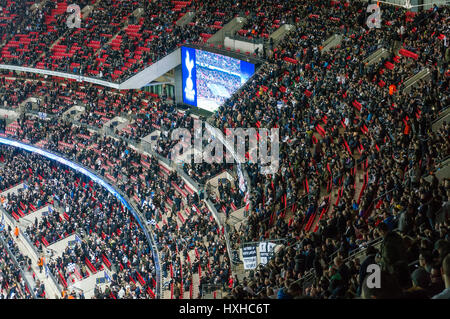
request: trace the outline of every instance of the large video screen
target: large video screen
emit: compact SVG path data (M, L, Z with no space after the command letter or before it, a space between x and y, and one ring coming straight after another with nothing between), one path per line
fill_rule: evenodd
M182 53L181 57L182 61L182 74L183 102L190 105L195 106L213 112L221 105L255 73L255 65L245 61L222 55L187 47L182 47Z

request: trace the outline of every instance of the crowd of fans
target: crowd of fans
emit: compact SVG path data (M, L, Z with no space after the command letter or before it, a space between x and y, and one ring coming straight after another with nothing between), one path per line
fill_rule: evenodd
M278 297L299 295L301 289L295 281L314 269L317 280L307 294L315 298L357 297L362 291L374 293L362 286L361 266L355 261L344 267L342 262L354 248L363 246L380 236L389 238L396 227L401 234L402 242L412 253L403 259L384 261L386 275L404 279L398 286L409 297L411 280L417 287L416 271L407 276L407 264L419 259L420 254L433 255L433 243L448 241L448 222L436 222L440 207L448 202L448 179L440 185L434 176L430 184L421 177L435 171L438 163L449 155L448 124L433 133L430 125L439 112L448 105L448 48L443 40L450 35L446 23L448 7L435 8L412 16L399 7L382 6L383 27L370 29L365 24L367 3L356 1L349 6L332 1L316 1L292 7L293 17L303 17L294 28L269 54L267 62L242 90L223 105L212 117L213 125L223 130L228 127L278 127L280 131L280 169L276 174L261 175L258 163L245 165L250 178L252 207L247 221L229 235L236 250L242 242L269 239L283 239L296 244L283 251L266 267L233 290L234 297L273 296L278 289ZM211 214L203 207L191 227L179 223L176 217L161 218L166 200L177 202L173 189L158 199L158 191L172 188L173 183L183 186L179 176L164 174L154 160L145 159L122 141L90 133L71 123L55 119L47 121L22 117L18 122L17 138L36 144L45 140L47 148L60 151L111 178L130 198L137 197L137 202L149 221L164 220L164 230L154 229L160 243L164 243L164 270L171 266L178 292L190 284L194 265L183 263L194 246L200 258L197 262L213 269L204 282L219 281L224 283L229 273L218 271L227 262L224 256L223 234L211 220ZM136 141L158 128L163 133L156 146L157 153L169 158L172 147L177 142L170 139L172 129L182 127L193 128L193 121L188 113L179 113L172 104L134 92L119 93L91 86L83 88L89 111L81 115L80 122L100 127L108 120L122 112L135 113L135 126L121 135ZM229 167L216 164L185 164L184 169L193 178L202 182ZM237 208L244 205L244 195L228 188L214 201L229 214L229 198ZM431 84L422 81L408 91L401 89L405 80L425 67L431 71ZM380 47L393 53L376 64L366 67L362 61ZM342 44L325 52L321 48L323 40L336 33L343 35ZM197 237L208 232L219 236L222 243L215 247L207 246ZM3 104L17 102L10 99L20 93L10 84L2 93ZM429 262L435 266L446 268L444 251ZM417 60L398 53L400 47L419 55ZM364 175L364 185L359 195L356 190L357 179ZM193 213L191 204L200 204L198 199L188 197L186 207ZM285 221L285 212L292 207L292 217ZM149 166L145 174L141 164L142 159ZM314 220L313 233L305 224ZM267 13L268 20L275 20L276 15ZM185 207L180 202L174 212ZM173 45L181 42L174 36ZM155 180L161 174L168 178ZM338 189L337 199L331 195ZM173 26L174 32L183 30ZM36 94L32 86L28 92ZM158 42L162 49L167 44Z
M48 2L36 7L35 2L21 1L4 1L0 4L2 20L0 24L0 33L5 35L1 59L3 63L23 66L27 66L104 78L108 81L121 81L150 65L174 50L182 43L204 42L237 15L246 17L253 36L257 37L275 30L284 22L283 16L287 13L296 14L288 1L274 5L269 1L260 1L256 4L252 1L204 1L192 0L180 5L175 1L129 1L107 0L85 0L76 2L82 11L88 4L92 8L86 16L82 15L80 27L70 27L67 22L72 16L72 12L66 12L67 2ZM187 12L196 12L191 22L181 26L175 23ZM273 24L265 28L268 20Z
M297 15L296 6L288 1L279 0L270 2L270 5L266 0L261 0L255 2L254 7L257 10L250 10L249 14L246 16L247 21L237 33L239 35L245 37L250 40L257 39L266 39L283 24L294 24L298 21L300 16Z
M305 25L290 33L282 42L266 67L238 97L227 102L216 116L215 126L223 128L239 123L244 126L255 126L257 122L269 127L278 125L291 142L285 151L281 151L281 176L258 176L256 168L247 170L257 186L255 192L257 209L249 215L249 223L231 239L248 241L266 238L286 238L300 241L300 245L282 252L267 268L258 272L250 283L246 282L236 288L234 294L241 297L250 291L250 298L260 293L264 296L272 296L279 287L279 299L284 295L293 297L305 293L298 284L291 285L313 268L316 273L317 282L307 294L315 298L331 298L354 297L360 292L365 273L358 265L350 265L351 271L341 269L343 260L351 251L396 228L398 222L403 228L406 216L409 221L408 230L404 244L409 250L418 246L417 234L427 241L426 253L431 254L438 239L448 241L448 223L435 223L441 206L448 202L447 180L439 186L435 177L430 186L421 176L435 171L437 163L448 156L448 126L444 125L438 132L431 132L431 121L448 103L448 78L444 75L449 61L444 58L448 49L437 35L449 33L445 25L448 8L444 7L419 14L409 24L404 22L404 10L383 7L383 18L390 22L379 30L358 27L358 2L351 6L333 13L346 23L343 28L344 39L339 47L325 53L320 51L318 39L323 39L336 31L335 22L319 19L329 15L313 10L320 16L310 18ZM372 71L365 69L362 60L379 47L390 49L397 39L396 29L404 26L406 30L402 36L408 50L414 50L420 55L419 64L402 63L392 71L392 76L383 78L387 85L380 85L380 65L385 65L385 59ZM274 228L267 228L272 221L268 203L280 205L284 192L288 199L290 194L302 194L307 179L309 188L308 199L289 223L275 216ZM391 84L398 86L408 77L418 72L422 67L428 67L432 73L431 84L421 83L409 92L388 93L387 86ZM311 212L320 212L327 206L334 207L326 220L321 220L315 232L308 235L303 227ZM361 165L367 176L367 183L362 197L355 201L354 169ZM410 277L408 270L403 267L395 273L391 270L389 278L405 278L404 294L408 297L417 272ZM319 195L329 181L342 192L336 203L331 202L327 192L325 197ZM406 264L420 258L416 251L401 261ZM440 268L448 251L434 261L435 268ZM322 138L312 136L319 124L324 130ZM339 250L338 258L332 261L329 256ZM283 60L284 57L295 57L296 63ZM275 208L278 217L282 217L280 206ZM279 100L285 102L277 109ZM328 271L324 265L332 265Z
M258 126L271 127L278 126L284 143L280 145L281 168L278 174L264 176L259 174L257 165L250 166L248 170L254 191L254 222L241 232L246 240L254 240L260 237L274 238L265 232L267 227L259 222L267 219L266 211L271 205L280 203L285 195L289 202L305 193L307 180L309 200L299 217L303 220L303 214L311 205L315 211L322 201L321 191L331 179L333 186L339 188L342 182L345 186L354 184L354 168L363 165L368 173L368 187L356 210L358 218L364 217L373 199L392 188L401 181L406 171L417 170L416 177L434 170L438 148L441 157L445 158L448 154L448 143L445 130L429 135L431 119L446 105L448 82L441 69L430 62L427 66L438 71L432 86L422 83L407 94L389 95L386 88L372 82L371 76L367 74L361 61L368 56L367 50L373 50L373 45L390 47L381 40L393 31L393 27L386 30L367 30L362 28L346 31L347 36L339 47L327 52L321 52L319 48L322 39L341 27L333 27L334 20L312 18L307 21L307 25L291 32L282 42L270 61L238 96L228 101L215 116L215 125L223 129L232 126L254 127ZM345 10L340 10L341 20L351 25L358 15L358 2ZM346 206L352 203L353 194L351 188L344 187L344 194L341 198L342 205ZM433 12L429 19L440 21L445 18L446 7L439 12ZM296 216L294 222L281 236L295 236ZM401 22L401 11L392 9L391 14ZM437 38L433 38L432 45L440 48L444 43ZM435 23L436 30L427 30L426 32L441 32L442 24ZM296 63L285 61L284 57L295 57ZM323 130L322 137L315 132L319 125ZM395 177L393 169L396 165L401 175ZM425 32L423 21L416 32ZM360 103L360 112L355 106L354 101ZM383 17L390 19L387 9ZM406 103L412 97L414 102Z
M114 196L81 175L43 158L14 148L3 146L1 152L5 165L1 168L3 177L16 179L12 184L24 183L26 186L23 192L18 190L18 194L8 193L3 202L3 206L10 215L22 207L23 214L27 215L47 206L49 212L41 218L35 217L32 224L26 227L25 232L41 253L48 246L73 234L83 238L72 247L68 246L60 256L56 256L49 261L47 266L56 278L61 278L61 282L66 288L71 277L78 276L78 281L88 276L87 268L91 272L105 268L105 256L109 263L109 269L113 264L116 268L111 277L111 294L106 298L117 298L121 289L129 289L133 283L134 287L131 295L135 298L152 298L150 290L156 287L156 271L152 255L151 247L144 234L129 211L120 204ZM138 274L146 281L144 285L136 286ZM75 268L79 269L79 273L74 274Z
M202 99L209 99L213 100L205 105L207 105L216 103L219 106L223 104L232 94L233 92L241 86L241 80L240 76L228 74L217 70L213 70L206 68L201 67L197 67L197 85L198 103L202 103L199 101Z
M283 141L281 148L281 169L279 173L266 176L259 174L259 167L255 164L247 166L251 181L255 211L251 213L250 223L235 236L243 241L277 237L299 237L302 222L321 207L323 202L323 188L344 188L340 199L341 205L352 205L355 190L347 187L355 184L356 167L367 173L367 186L363 195L353 207L361 221L371 216L368 212L373 199L387 191L404 179L403 175L407 172L417 177L433 170L435 164L448 155L448 142L445 128L436 133L430 133L430 122L447 103L448 81L443 73L448 62L442 62L446 48L442 39L434 35L445 33L444 23L447 7L417 15L410 23L405 20L405 11L398 8L383 7L383 18L387 21L381 29L366 29L364 17L364 2L333 9L333 14L339 23L328 18L325 2L315 3L296 7L307 19L283 40L262 69L238 95L227 102L214 116L214 125L222 129L229 127L279 127ZM361 62L377 49L383 47L390 50L397 39L397 29L406 27L403 39L411 29L412 34L427 34L430 50L420 51L421 59L433 71L432 86L421 83L408 93L389 94L386 85L379 85L379 66L365 68ZM307 201L301 205L289 226L283 224L269 232L269 221L274 224L272 214L307 193ZM334 33L343 33L344 39L340 46L327 52L320 52L321 41ZM419 70L413 66L406 67L402 65L394 70L397 79L403 79ZM177 142L163 136L158 142L163 156L170 156L170 148ZM185 166L201 176L205 169L204 165ZM391 169L394 164L401 175L394 176ZM221 165L209 165L215 171L220 171ZM192 122L186 121L186 127L192 128ZM424 19L434 23L425 24ZM319 136L319 128L324 129ZM401 61L409 59L402 56Z
M402 198L393 198L392 202L376 212L380 222L368 222L369 235L355 240L357 234L362 231L365 225L353 224L348 211L344 211L336 216L330 218L326 226L322 227L315 233L306 234L294 245L282 249L275 258L240 282L236 280L229 298L267 298L278 299L301 298L327 299L358 298L417 298L430 299L448 298L450 246L448 218L437 221L429 219L442 208L448 212L449 184L450 180L446 179L442 184L435 178L430 182L421 180L419 192L408 191ZM369 289L365 280L370 273L367 269L369 264L381 264L381 289ZM351 251L357 248L362 244L366 246L365 255L347 259ZM303 286L304 275L311 269L313 277L309 277L310 286ZM381 245L376 249L372 243L374 239L382 237ZM441 291L446 295L440 296Z
M209 210L201 201L196 193L190 194L185 189L186 204L181 203L180 194L174 191L174 184L185 190L184 182L177 174L164 172L155 159L139 154L122 140L117 140L110 137L102 137L83 128L55 118L48 120L32 117L24 116L18 119L19 130L17 138L37 144L45 140L45 148L57 151L93 169L113 181L127 196L135 201L144 215L147 222L155 226L159 223L161 226L153 227L161 253L161 266L163 273L175 287L183 283L186 292L194 282L192 275L197 273L198 279L211 277L215 281L217 273L225 283L229 276L226 265L228 265L223 230L218 227ZM92 229L82 225L94 223L85 218L95 209L87 207L87 211L79 216L78 222L66 222L56 211L35 224L27 230L33 241L44 236L49 244L68 235L78 227L89 233ZM55 185L48 183L48 190L60 189L61 194L55 194L69 202L62 204L63 208L67 206L72 210L84 212L83 206L77 209L79 201L83 202L84 194L57 185L70 185L64 180ZM71 247L63 256L77 256L64 259L64 265L75 263L80 257L83 262L83 250L71 254ZM7 195L12 199L5 204L9 211L13 210L10 206L22 202L22 197L13 201L15 195ZM93 205L107 207L108 199L97 197ZM15 180L9 181L9 175L5 174L5 188L11 187ZM10 166L22 173L21 166L12 161ZM186 209L193 218L179 217ZM97 240L104 229L99 226L96 237ZM97 268L97 263L101 258L90 262ZM117 224L124 216L118 216ZM83 266L79 267L83 278ZM22 176L13 172L12 176ZM201 235L209 233L208 238ZM75 179L72 175L66 178ZM48 229L48 223L53 227ZM189 251L191 256L186 258ZM34 203L37 209L38 204ZM169 275L169 265L171 270Z
M21 253L14 241L9 231L3 230L0 234L2 238L0 242L0 299L30 299L32 296L30 288L22 275L21 270L29 267L29 258ZM38 296L42 296L37 292L40 287L36 287L36 292ZM9 254L8 250L13 254L15 259Z

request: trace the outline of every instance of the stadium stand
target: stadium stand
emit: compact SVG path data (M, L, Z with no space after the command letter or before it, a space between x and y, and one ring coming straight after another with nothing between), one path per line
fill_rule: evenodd
M151 298L155 287L155 267L151 255L151 249L142 232L129 213L101 188L91 182L82 180L83 177L39 157L10 148L2 150L2 158L6 164L2 169L2 176L12 175L15 179L14 184L21 182L26 185L23 191L19 189L17 193L8 193L3 200L3 206L8 213L20 219L31 218L31 223L26 226L25 232L40 252L76 232L82 239L73 246L67 246L60 256L55 256L48 262L48 266L54 277L59 279L64 289L68 286L67 282L74 276L80 281L105 268L118 267L111 275L111 293L103 296L107 298L114 298L122 290L139 298ZM44 208L49 208L47 213L39 215L33 213ZM141 284L136 283L138 276L142 279Z
M364 28L366 2L314 1L286 9L286 3L269 7L261 0L240 35L264 38L290 15L295 28L275 47L264 54L267 61L247 84L208 120L223 132L228 127L280 128L280 171L272 175L262 175L257 164L246 165L251 187L251 205L245 222L227 230L229 239L215 220L210 207L194 192L190 194L185 179L131 145L158 129L162 134L153 150L160 156L170 160L170 150L175 143L169 137L173 129L184 127L192 129L193 118L178 109L171 99L142 92L121 92L92 85L35 78L11 78L9 74L2 76L1 98L5 109L17 110L24 103L27 111L4 127L2 135L57 152L98 172L134 200L152 227L157 239L167 298L192 298L202 294L202 287L217 284L229 292L228 298L286 298L307 297L321 299L366 297L370 293L364 285L367 265L377 259L393 283L386 297L431 298L445 289L445 278L436 273L450 252L448 234L448 176L438 180L435 174L450 154L447 122L434 131L432 124L448 105L448 49L442 40L449 37L446 5L416 14L397 7L383 6L383 26L379 29ZM207 35L250 5L247 1L240 7L207 1L199 10L197 2L149 3L150 8L166 13L136 18L137 2L129 2L122 8L113 0L93 2L95 13L88 18L89 27L53 35L51 6L45 6L47 21L48 43L58 43L40 57L38 50L18 51L16 35L5 36L1 60L12 64L29 65L38 58L39 67L82 73L116 81L127 77L170 52L184 41L206 42ZM285 244L273 260L242 279L232 274L226 240L236 251L245 242L282 239ZM125 290L156 279L133 264L107 293L96 291L97 298L149 298L146 291ZM70 258L73 264L86 264L79 274L80 278L117 258L111 250L106 260L88 258L84 248L64 251L62 260L50 265L51 271L64 282ZM28 228L27 234L41 245L50 245L61 235L60 230L70 234L72 224L64 218L50 216ZM206 194L226 220L239 208L245 206L244 195L228 185L219 184L219 195ZM30 191L8 195L5 210L18 219L47 200L39 191ZM13 150L2 151L5 172L11 170L0 181L0 189L5 190L23 181L22 163L38 161L33 154L13 159ZM193 164L183 166L184 173L201 184L232 166L213 164ZM69 110L76 102L84 105L85 110L75 122L57 116ZM361 63L379 48L390 50L388 57L368 66ZM132 120L125 128L101 131L120 114ZM75 173L59 174L47 168L48 180L53 173L62 185L69 185L78 179ZM191 9L199 14L184 28L174 24L181 14ZM322 42L334 34L343 35L341 44L324 52ZM429 79L408 81L423 70L427 70ZM47 112L46 120L32 115L34 110ZM91 240L101 242L103 235L96 230ZM61 188L59 198L70 195L70 189ZM92 204L107 207L107 197ZM5 21L21 19L7 12ZM28 179L39 184L40 177L34 174ZM73 47L83 42L83 53ZM116 223L128 225L121 216ZM66 50L80 52L70 57ZM42 188L52 192L54 184ZM11 22L0 27L10 30ZM20 10L9 4L11 11ZM48 161L40 168L50 167Z
M42 297L44 292L39 286L35 294L30 285L23 275L22 269L29 266L27 257L22 255L22 254L15 244L11 234L7 233L3 233L0 237L0 260L2 266L0 270L0 299L31 299L33 296Z

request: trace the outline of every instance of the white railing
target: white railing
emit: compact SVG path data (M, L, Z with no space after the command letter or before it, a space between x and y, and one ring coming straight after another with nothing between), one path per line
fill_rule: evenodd
M90 77L79 75L73 73L69 73L57 71L53 71L44 69L32 68L28 67L16 66L12 65L0 64L0 69L19 72L35 73L37 74L55 76L64 78L73 79L82 82L82 81L96 84L112 88L119 89L120 85L118 84Z
M123 90L124 89L139 89L181 64L181 50L178 48L161 59L145 68L129 78L120 83L115 83L103 80L99 78L84 76L79 74L57 71L27 67L4 64L0 64L0 70L4 70L20 72L33 73L43 75L53 76L75 80L81 82L86 82L95 84L115 89Z

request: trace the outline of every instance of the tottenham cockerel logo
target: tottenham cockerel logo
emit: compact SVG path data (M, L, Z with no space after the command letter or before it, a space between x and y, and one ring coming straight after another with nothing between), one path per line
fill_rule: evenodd
M194 66L194 60L189 58L189 51L186 51L186 55L185 64L187 69L189 73L186 83L184 91L185 91L186 99L193 101L195 100L195 95L194 84L192 80L192 70Z

